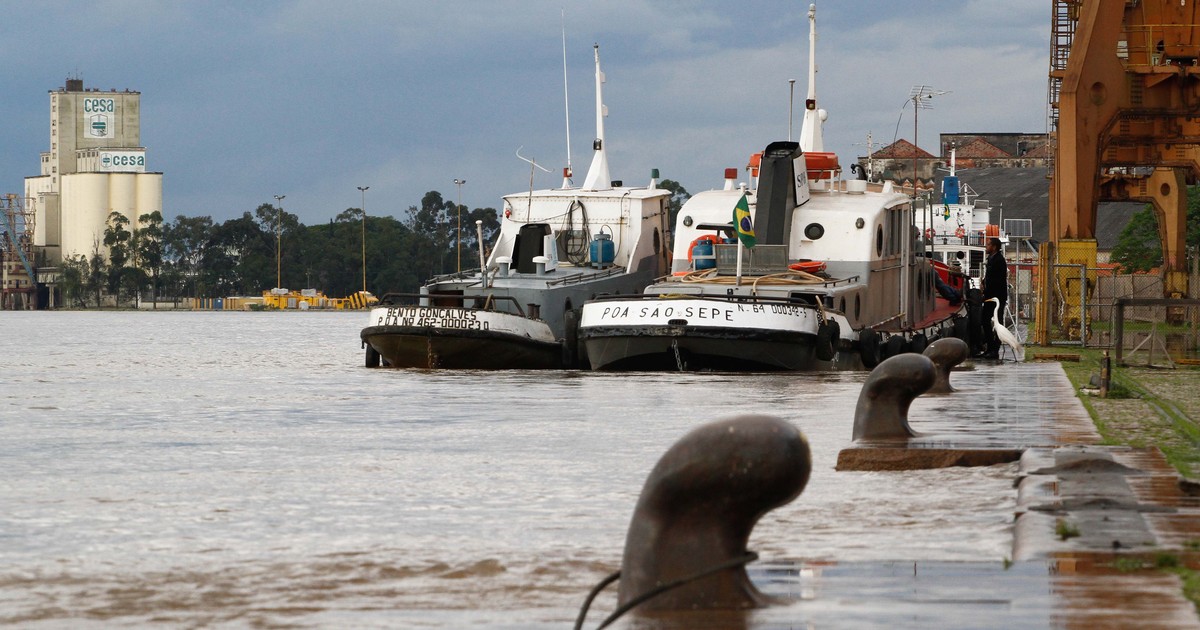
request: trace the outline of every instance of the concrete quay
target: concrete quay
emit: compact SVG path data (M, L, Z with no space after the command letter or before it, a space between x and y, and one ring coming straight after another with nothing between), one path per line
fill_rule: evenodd
M1200 619L1192 602L1185 598L1183 577L1200 567L1200 487L1183 477L1156 446L1117 446L1106 443L1096 425L1136 427L1142 419L1149 423L1164 421L1152 408L1168 407L1172 422L1193 422L1194 401L1163 402L1154 396L1126 405L1125 412L1093 421L1062 366L1057 361L969 365L950 376L956 393L920 396L911 405L907 419L919 436L905 440L861 441L839 453L838 470L890 470L1018 462L1014 482L1017 492L1011 557L1003 563L838 563L759 567L756 581L774 588L774 594L803 601L788 607L787 625L772 614L748 625L755 627L792 627L801 620L810 627L1099 628L1200 628Z

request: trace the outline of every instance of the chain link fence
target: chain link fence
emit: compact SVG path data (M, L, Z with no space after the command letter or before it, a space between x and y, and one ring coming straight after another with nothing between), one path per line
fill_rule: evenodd
M1163 301L1164 284L1162 276L1151 274L1122 274L1111 268L1094 268L1081 265L1047 265L1051 275L1050 290L1050 337L1054 345L1076 345L1111 349L1128 364L1172 366L1178 363L1200 363L1200 294L1200 276L1191 274L1187 295L1180 300ZM1035 266L1017 263L1012 284L1018 295L1026 296L1028 307L1021 310L1032 315L1038 296L1034 286Z

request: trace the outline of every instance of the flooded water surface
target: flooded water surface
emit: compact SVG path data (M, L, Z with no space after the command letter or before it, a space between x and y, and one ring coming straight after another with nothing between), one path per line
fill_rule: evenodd
M619 566L627 525L643 481L662 453L687 431L709 421L745 412L775 414L800 426L813 447L814 471L808 487L797 501L763 517L750 542L765 562L874 561L1001 561L1010 554L1013 466L900 473L834 472L837 452L849 444L855 402L865 374L595 374L587 372L456 372L365 370L358 335L366 316L360 313L50 313L1 313L9 334L3 347L7 369L0 395L0 622L29 627L164 625L553 628L570 627L589 588Z

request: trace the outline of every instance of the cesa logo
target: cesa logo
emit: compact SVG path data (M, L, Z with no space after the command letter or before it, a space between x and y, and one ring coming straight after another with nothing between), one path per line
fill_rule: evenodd
M111 98L85 98L83 105L85 113L111 113L115 112L115 100Z
M145 167L145 158L144 154L119 154L105 153L100 156L102 167Z

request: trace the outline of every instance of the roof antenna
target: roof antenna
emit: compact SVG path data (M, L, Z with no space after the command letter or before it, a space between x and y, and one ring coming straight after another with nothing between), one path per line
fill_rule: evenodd
M562 39L564 86L564 97L566 117L566 166L563 173L563 181L562 188L566 189L572 187L572 183L571 179L573 175L571 159L570 127L569 116L569 102L567 72L567 59L565 33L565 9L560 9L560 17L562 21Z
M549 173L549 170L536 163L535 159L526 158L520 154L520 151L523 147L523 145L517 149L516 154L517 157L531 165L530 174L529 195L527 199L527 205L526 222L529 221L531 214L531 205L534 182L535 167L545 172Z
M603 104L602 91L602 86L605 81L604 74L601 70L598 49L598 43L594 45L596 96L596 137L593 143L594 156L583 186L583 190L605 190L610 188L611 184L606 154L604 131L604 118L607 114L607 107Z

